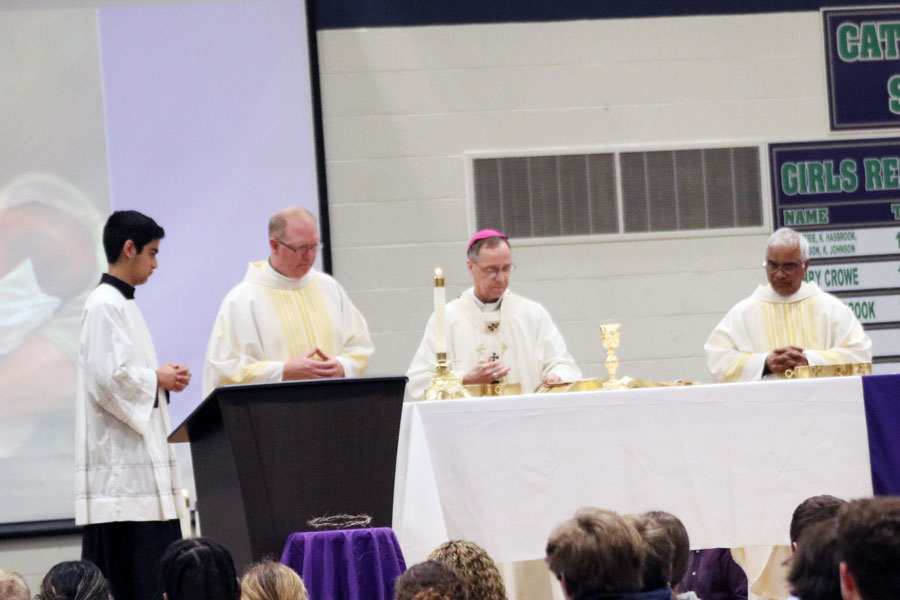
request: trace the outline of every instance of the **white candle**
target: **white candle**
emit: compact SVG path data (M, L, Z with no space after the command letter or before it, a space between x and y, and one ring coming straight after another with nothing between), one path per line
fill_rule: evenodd
M446 329L445 308L446 300L443 273L441 267L436 267L434 274L434 305L435 327L435 349L436 353L446 353L447 346L446 341Z

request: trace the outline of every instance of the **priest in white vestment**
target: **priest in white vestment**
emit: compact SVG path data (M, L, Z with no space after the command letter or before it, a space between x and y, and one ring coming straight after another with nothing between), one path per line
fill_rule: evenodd
M809 263L809 243L803 236L789 228L780 228L769 237L764 267L770 285L758 287L751 296L733 307L711 333L704 347L709 370L716 379L723 382L752 381L781 376L786 370L800 366L872 362L871 342L850 308L832 295L821 290L815 282L804 282ZM769 548L739 548L732 551L735 559L747 572L750 592L766 598L787 597L786 569L783 565L792 552L787 545Z
M166 441L169 433L168 392L184 390L192 377L186 366L169 363L159 366L149 331L134 300L135 286L145 283L156 267L156 256L164 231L152 219L134 211L119 211L110 216L104 230L104 246L110 265L99 286L88 296L83 310L76 392L76 477L75 516L77 525L84 525L82 558L95 563L110 583L114 597L150 600L158 588L159 562L169 543L181 538L180 518L187 516L174 448Z
M219 310L207 348L203 387L204 397L220 386L247 383L266 383L292 380L359 376L364 373L374 350L365 320L339 284L331 277L313 269L320 243L316 220L303 208L289 207L272 216L269 226L269 260L251 263L243 281L227 294Z
M546 309L538 303L512 293L508 288L512 268L511 251L506 235L494 230L484 230L477 233L469 243L467 266L474 285L446 305L446 341L451 370L462 378L464 384L488 384L493 382L520 383L523 393L530 393L543 382L574 381L582 375L568 351L561 335ZM435 352L435 318L433 314L427 323L424 336L407 372L406 401L422 400L434 370Z
M751 296L735 305L715 328L704 346L709 369L717 380L726 382L759 380L768 376L778 376L788 369L803 365L822 365L872 362L871 342L850 308L835 297L821 290L816 283L803 281L809 265L807 240L795 231L782 227L769 238L765 266L769 285L758 287Z

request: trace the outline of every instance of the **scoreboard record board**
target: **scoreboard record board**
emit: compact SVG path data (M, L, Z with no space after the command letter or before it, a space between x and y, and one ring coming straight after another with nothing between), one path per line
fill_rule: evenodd
M810 244L810 265L806 278L839 298L852 309L873 341L874 372L900 372L900 138L867 139L773 144L768 145L772 184L773 219L775 228L789 227L803 234Z

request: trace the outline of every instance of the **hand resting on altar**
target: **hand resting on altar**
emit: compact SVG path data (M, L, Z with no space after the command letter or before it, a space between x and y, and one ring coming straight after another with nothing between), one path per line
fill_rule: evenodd
M776 373L781 373L791 368L799 366L808 365L807 357L803 354L803 349L795 346L789 346L776 349L766 357L766 364L771 372Z

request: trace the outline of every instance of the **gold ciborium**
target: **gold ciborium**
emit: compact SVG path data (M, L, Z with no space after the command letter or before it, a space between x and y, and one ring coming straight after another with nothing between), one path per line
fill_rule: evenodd
M449 367L450 361L448 361L446 353L442 352L436 354L436 368L428 387L425 392L425 400L431 400L452 399L470 397L470 395L462 384L462 379L451 371Z
M605 361L605 365L609 374L609 378L601 385L603 390L624 389L627 387L623 382L616 378L616 374L619 362L614 350L619 346L621 335L621 326L617 323L612 324L603 324L599 326L603 345L609 351Z

